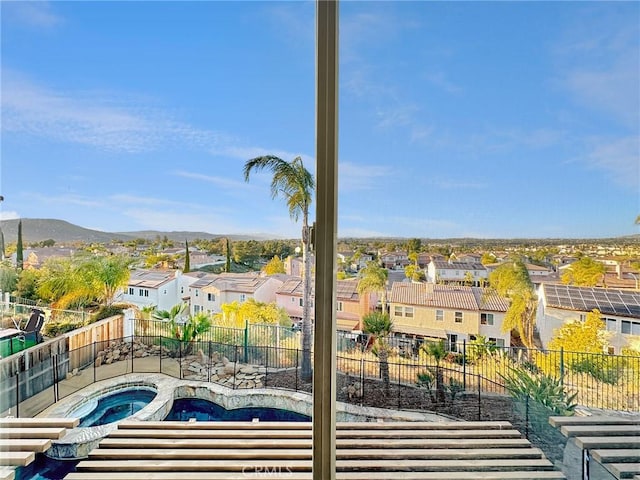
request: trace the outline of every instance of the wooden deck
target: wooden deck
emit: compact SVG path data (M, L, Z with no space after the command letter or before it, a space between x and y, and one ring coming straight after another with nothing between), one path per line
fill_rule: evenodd
M57 418L0 418L0 480L8 480L13 479L15 475L13 468L28 465L34 461L36 454L46 451L51 445L51 441L58 439L65 435L67 428L73 428L79 424L79 419Z
M88 459L80 462L76 471L67 475L65 480L133 480L137 479L180 480L201 480L262 478L300 480L312 479L312 438L311 423L267 422L136 422L124 421L91 452ZM338 423L336 435L336 478L343 480L391 480L395 479L418 480L508 480L565 479L564 474L556 471L540 450L534 447L506 422L451 422L445 423L409 422L387 423Z
M561 433L568 438L567 452L582 452L587 451L590 457L589 466L590 477L595 479L604 478L629 479L640 480L640 417L591 416L593 417L549 417L550 424L560 429Z

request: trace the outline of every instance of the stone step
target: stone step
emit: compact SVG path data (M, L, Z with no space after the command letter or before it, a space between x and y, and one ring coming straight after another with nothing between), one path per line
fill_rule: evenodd
M616 479L631 479L635 476L640 474L640 463L607 463L603 466L614 475Z
M25 466L34 461L35 459L35 453L30 451L10 451L8 452L3 452L0 458L0 466Z
M21 418L6 417L4 418L0 418L0 428L16 428L35 427L40 428L53 427L74 428L79 425L80 421L78 418L61 418L49 417Z
M589 450L594 449L614 449L619 448L623 449L634 448L640 448L640 436L581 436L575 438L576 445L581 449L585 449Z
M565 425L560 428L561 433L568 438L582 436L610 436L633 435L638 435L640 428L636 425L632 424L618 425Z
M627 416L623 417L615 416L551 416L549 418L549 422L552 426L557 427L572 425L640 425L640 416Z
M62 438L65 434L67 430L63 427L56 427L58 428L50 427L45 428L29 427L19 427L15 428L12 427L8 428L0 428L0 438L9 439L42 439L42 438L56 440Z
M0 452L13 451L32 451L38 453L44 452L46 450L51 446L51 439L8 439L0 438Z
M632 449L629 448L625 449L592 449L590 452L591 456L597 461L601 463L629 463L640 462L640 449Z

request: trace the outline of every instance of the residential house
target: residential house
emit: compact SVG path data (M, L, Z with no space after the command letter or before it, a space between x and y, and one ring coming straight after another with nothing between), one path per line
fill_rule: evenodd
M337 252L337 259L339 264L344 264L346 269L353 272L357 272L366 266L368 262L372 261L375 257L371 254L367 253L358 253L354 251L343 251L341 252Z
M142 269L132 271L127 287L117 295L117 301L134 305L140 308L154 306L159 310L169 310L174 306L184 301L184 295L190 285L198 280L198 275L184 274L179 270Z
M189 256L190 262L190 269L193 270L211 266L221 266L226 264L226 257L222 255L211 255L197 251L193 252L190 252ZM180 268L184 268L185 259L183 258L176 263Z
M461 285L469 283L475 286L484 285L488 278L488 272L484 265L480 263L455 261L432 260L427 267L426 277L428 282L444 284L456 284Z
M374 309L377 302L377 296L373 294L359 295L357 291L357 280L338 280L336 287L336 314L337 330L351 332L362 332L362 317ZM290 278L276 291L276 303L285 309L294 322L302 321L303 294L302 296L302 278ZM311 305L312 321L314 313L313 305Z
M595 309L599 310L607 331L611 334L609 341L610 346L609 353L619 353L624 347L628 346L633 337L640 339L640 291L632 291L620 289L588 287L583 287L555 284L542 284L538 289L538 304L536 322L542 344L545 349L553 337L556 330L568 322L577 320L584 321L586 315Z
M276 301L276 292L282 285L284 281L281 276L275 275L268 276L262 275L258 272L250 272L246 273L233 273L207 274L189 286L189 301L191 313L206 312L214 314L221 312L221 305L236 301L242 303L251 298L259 302L270 303Z
M402 269L411 263L408 257L408 253L405 251L396 251L392 252L387 252L381 253L379 257L381 265L385 268L393 270Z
M40 269L46 261L51 258L71 258L77 251L77 249L59 246L54 246L50 247L28 248L23 251L23 269ZM11 256L12 262L15 266L17 259L15 251Z
M509 305L508 300L487 289L476 287L427 283L415 283L393 282L389 299L390 313L395 335L412 339L414 348L425 340L446 339L450 350L456 351L458 342L473 340L482 335L499 346L510 346L510 332L502 333L502 324Z

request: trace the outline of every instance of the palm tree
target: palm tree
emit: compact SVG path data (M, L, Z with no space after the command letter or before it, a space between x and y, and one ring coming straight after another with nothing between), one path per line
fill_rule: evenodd
M445 393L444 378L442 370L441 363L447 355L447 351L445 346L444 339L436 342L429 342L423 345L423 349L427 355L432 356L436 363L435 370L436 396L437 402L444 403L445 399Z
M390 348L387 339L392 330L393 325L388 314L383 312L375 311L369 313L363 317L363 321L364 331L374 337L373 353L378 357L380 365L380 372L385 388L385 392L389 392L390 383L388 359Z
M358 283L357 290L360 295L367 293L380 293L380 299L383 313L386 313L386 292L388 276L388 271L384 268L374 261L370 261L360 272L360 279Z
M261 170L266 169L272 171L271 194L273 199L279 196L283 196L288 207L290 216L294 221L298 221L302 216L302 252L303 274L302 278L303 300L302 323L302 348L303 352L301 377L303 381L310 381L312 376L311 365L311 323L310 310L311 288L311 266L309 260L310 230L309 223L309 209L312 199L312 194L315 184L312 174L304 167L302 159L298 156L289 162L272 155L268 155L251 159L246 162L244 168L244 175L245 181L249 181L250 173L254 170Z

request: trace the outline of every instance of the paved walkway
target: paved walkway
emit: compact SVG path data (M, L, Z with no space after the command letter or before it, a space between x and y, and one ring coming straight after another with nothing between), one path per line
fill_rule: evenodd
M92 384L96 381L117 377L132 372L131 360L114 362L110 364L104 364L94 369L93 366L78 371L74 374L70 373L66 378L58 383L58 396L60 400ZM162 364L160 364L160 357L146 357L142 358L135 358L133 367L136 373L158 373L161 367L163 373L173 377L180 377L180 366L178 360L171 358L162 358ZM20 403L19 417L32 417L36 416L55 402L54 386L28 398Z

